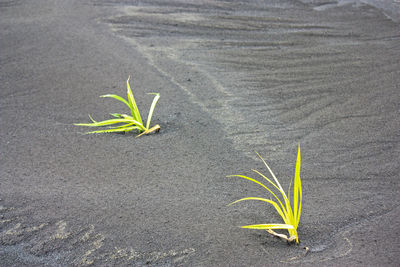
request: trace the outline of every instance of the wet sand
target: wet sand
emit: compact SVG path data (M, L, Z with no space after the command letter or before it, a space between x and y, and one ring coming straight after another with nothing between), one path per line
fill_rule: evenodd
M190 265L194 266L259 265L290 263L333 265L397 265L399 251L399 179L400 27L395 15L388 14L384 9L354 1L335 4L325 1L146 1L103 0L86 2L78 1L0 1L0 40L1 122L0 259L6 265L62 264L81 265ZM251 174L253 167L266 173L254 150L262 155L286 187L293 176L297 146L300 142L302 151L303 212L299 228L300 246L289 246L263 232L240 229L239 225L280 222L272 207L251 202L225 207L228 203L245 196L265 196L264 190L248 182L224 177L231 174ZM81 135L82 129L71 125L75 122L85 122L89 113L99 120L107 117L107 113L123 111L117 102L96 97L107 92L125 96L124 81L130 74L133 79L134 93L140 108L146 113L152 99L147 92L161 92L161 98L152 120L162 126L160 133L135 139L133 134L119 135ZM310 247L310 252L304 257L304 246Z

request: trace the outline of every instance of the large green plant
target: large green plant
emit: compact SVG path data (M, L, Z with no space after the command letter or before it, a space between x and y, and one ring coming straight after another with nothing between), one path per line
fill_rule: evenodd
M127 81L127 90L128 100L114 94L106 94L99 97L104 97L113 98L123 103L128 106L131 112L131 116L125 114L113 113L109 114L115 118L111 119L97 122L89 115L89 117L92 123L78 123L74 125L80 126L97 127L108 126L108 129L99 130L88 132L88 134L93 133L127 132L136 130L140 133L137 137L142 136L140 135L148 134L155 131L159 131L160 127L158 124L150 128L150 124L151 120L156 104L160 97L160 93L149 93L155 95L152 103L150 109L148 116L146 126L143 122L138 108L135 101L129 82L130 76Z
M290 197L290 193L292 181L290 183L287 196L281 185L272 171L263 158L257 153L270 173L273 179L273 181L257 170L252 170L266 180L271 186L269 187L262 183L252 178L241 175L232 175L227 177L239 177L253 182L265 188L274 198L275 200L257 197L248 197L237 200L228 205L231 205L244 200L256 200L265 202L271 204L282 218L285 224L273 223L275 224L259 224L242 226L242 228L267 230L268 233L286 240L289 242L294 242L299 243L299 240L297 230L299 224L302 205L302 189L300 177L301 158L300 151L300 146L299 144L295 171L293 189L293 206ZM276 229L285 229L289 232L289 237L283 234L279 234L274 231ZM281 200L271 189L277 189L283 199L283 203Z

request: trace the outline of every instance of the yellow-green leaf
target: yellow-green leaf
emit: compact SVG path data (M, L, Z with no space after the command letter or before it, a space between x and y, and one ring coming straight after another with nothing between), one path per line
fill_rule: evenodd
M283 210L284 214L285 212L285 217L288 217L287 210L280 200L275 194L275 193L266 186L260 182L250 177L245 176L241 175L231 175L227 177L239 177L245 179L246 179L260 185L271 193L277 200L281 206Z
M295 218L296 224L296 228L299 223L301 213L302 199L302 189L300 176L301 166L301 156L300 145L299 143L298 150L295 172L294 185L294 193L293 191L294 197L293 201L294 203L294 210L293 210Z
M130 108L130 106L128 102L123 98L117 95L113 94L105 94L107 95L102 95L99 97L106 98L113 98L122 102Z
M130 106L132 115L134 119L142 124L143 124L138 107L137 107L133 94L129 83L130 77L128 77L127 84L127 90L129 105Z
M104 133L121 132L128 132L136 129L139 130L140 130L140 128L136 126L131 126L133 127L121 127L110 129L103 130L99 130L95 131L87 132L87 134L100 133Z
M155 96L151 105L146 125L146 129L149 129L150 125L150 122L156 105L158 100L159 100L160 96L160 94L158 93L148 93L150 94L154 94Z
M295 228L291 225L287 224L254 224L256 225L251 225L243 226L240 228L255 229L263 230L272 229L293 229Z
M74 125L81 126L96 127L101 126L105 126L120 123L132 123L132 122L138 125L142 125L138 122L133 120L123 119L109 119L111 120L106 120L98 122L88 123L78 123Z
M281 216L285 223L288 223L286 216L286 212L284 209L284 212L282 210L277 203L271 200L263 198L255 197L247 197L235 201L229 204L228 206L242 201L249 200L257 200L269 203L270 204L272 204L277 211L280 216ZM285 215L284 213L285 212Z

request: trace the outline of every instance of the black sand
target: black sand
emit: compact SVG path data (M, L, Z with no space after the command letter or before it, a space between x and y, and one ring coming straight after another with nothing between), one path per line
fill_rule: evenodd
M1 266L130 265L179 265L190 266L263 265L293 263L311 265L398 265L400 249L399 165L400 135L400 24L377 8L364 4L335 5L327 1L155 1L102 0L96 1L0 0L0 21L0 262ZM266 196L263 189L246 181L225 177L230 174L251 174L253 168L267 173L253 151L258 151L270 165L286 189L293 174L298 142L302 149L303 212L299 229L300 246L290 246L262 231L239 229L239 225L282 222L273 208L261 203L249 202L227 207L228 203L245 196ZM128 112L116 100L97 98L101 94L114 93L125 96L125 81L130 74L139 108L146 114L152 98L147 92L161 92L161 97L153 118L162 128L158 134L136 138L134 134L81 135L86 129L73 126L73 122L87 122L89 113L99 120L107 118L108 112ZM311 248L304 257L304 246Z

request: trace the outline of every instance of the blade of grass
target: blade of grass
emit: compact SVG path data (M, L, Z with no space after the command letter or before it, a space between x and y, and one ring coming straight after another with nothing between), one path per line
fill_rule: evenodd
M140 129L138 128L140 127L134 126L130 127L116 128L112 129L100 130L88 132L86 134L100 133L104 133L121 132L126 132L131 131L136 129Z
M273 178L278 186L280 190L286 198L287 198L285 193L282 187L274 174L268 165L262 157L256 152L256 153L260 158L263 162L265 166L266 166L268 170L271 174Z
M270 183L276 188L280 191L282 190L274 183L268 178L264 175L258 171L253 169L252 171L253 171L258 174Z
M285 217L289 217L289 215L287 209L285 209L285 207L282 203L280 199L275 195L275 193L266 186L258 181L252 178L246 176L240 175L231 175L226 177L238 177L249 180L255 183L260 185L270 192L278 201L281 206L283 211L284 211Z
M270 229L294 229L292 225L286 224L258 224L254 225L250 225L240 227L242 228L253 229L265 230Z
M291 209L290 202L287 198L285 193L280 185L279 186L281 187L279 187L268 178L264 175L256 170L252 170L261 176L274 186L274 187L278 189L278 190L281 194L282 195L284 200L287 213L286 212L287 217L290 222L293 220L293 214ZM266 164L265 162L259 154L260 157L264 162ZM282 207L284 206L281 203Z
M282 210L277 203L271 200L263 198L255 197L247 197L235 201L229 204L228 206L232 205L239 202L249 200L257 200L269 203L270 204L272 204L284 221L286 223L288 223L286 217L282 211Z
M117 118L123 118L122 115L123 114L115 113L110 113L111 116Z
M90 114L88 115L90 119L93 123L97 123L97 121L96 121L92 118Z
M89 124L83 123L77 123L74 125L81 126L85 126L94 127L110 125L120 123L132 123L132 122L138 125L142 125L140 123L134 120L124 119L109 119L111 120L106 120L98 122L88 123Z
M133 126L140 128L139 126L135 125L135 123L129 123L119 126L108 127L110 128L108 129L117 129L126 127Z
M130 86L129 82L130 78L130 76L129 75L127 82L127 92L128 96L129 106L131 110L132 115L134 119L142 124L143 124L138 107L137 106L132 92Z
M156 105L158 100L159 100L160 96L160 94L158 93L148 93L151 94L155 95L155 96L151 105L146 125L146 129L149 129L150 125L150 122Z
M256 152L257 154L263 162L271 174L272 176L279 188L278 188L282 195L284 199L285 204L288 215L288 220L293 223L294 223L295 219L293 213L290 203L281 185L278 180L274 174L271 169L262 157Z
M299 143L298 150L295 172L294 185L294 201L293 199L294 205L294 212L296 224L296 229L300 219L301 214L302 196L302 191L300 175L301 167L301 156L300 145Z
M291 178L288 190L288 194L286 195L288 195L288 199L289 203L291 203L290 196L291 187L293 182L293 178L292 180Z
M105 94L107 95L102 95L99 97L106 98L113 98L122 102L130 108L130 106L128 102L123 98L117 95L113 94Z

